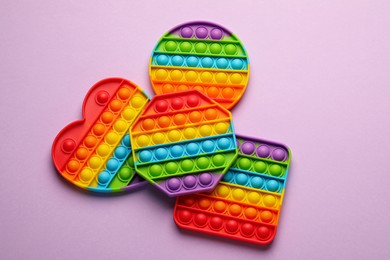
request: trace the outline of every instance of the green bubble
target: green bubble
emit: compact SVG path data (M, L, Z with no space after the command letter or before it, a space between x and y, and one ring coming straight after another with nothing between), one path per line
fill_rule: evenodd
M170 162L165 165L165 170L168 174L172 174L176 173L178 169L178 165L174 162Z
M188 42L182 42L180 45L180 50L183 52L190 52L192 48L192 44Z
M207 45L204 43L200 42L196 44L195 47L195 51L198 53L205 53L207 49Z
M280 176L282 172L282 167L276 164L274 164L269 168L269 173L270 171L271 175L276 176Z
M127 160L126 162L128 165L129 166L133 168L134 168L134 163L132 155L130 155Z
M172 41L169 41L165 43L165 49L168 51L175 51L177 47L177 46L176 42Z
M149 167L149 172L152 177L156 177L160 175L162 172L162 167L159 165L151 165L153 166Z
M261 161L257 162L254 165L254 170L259 173L265 173L267 168L267 164Z
M193 169L194 165L193 161L188 159L185 159L185 160L181 162L181 168L185 171L189 171Z
M226 45L224 49L225 49L225 53L229 55L232 55L236 53L237 49L237 47L236 46L232 44L227 44L229 45Z
M241 158L239 161L239 167L242 169L246 170L250 169L252 163L251 160L250 160L246 158Z
M215 155L212 160L214 165L218 167L221 166L223 166L225 162L225 157L223 155L217 154L219 155Z
M120 180L125 181L129 179L130 179L130 176L131 178L133 172L130 168L126 167L122 167L118 172L118 176Z
M210 52L213 54L217 54L221 53L222 49L221 45L217 43L214 43L210 45Z
M197 163L196 161L197 166L201 169L206 169L209 165L210 162L208 158L204 157L199 157L201 158L197 159Z

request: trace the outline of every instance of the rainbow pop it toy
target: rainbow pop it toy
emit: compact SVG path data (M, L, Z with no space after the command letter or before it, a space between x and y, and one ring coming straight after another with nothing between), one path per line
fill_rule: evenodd
M211 193L199 193L178 197L175 205L174 216L175 222L182 228L253 243L265 245L273 241L276 232L286 184L291 157L290 150L284 145L259 139L237 136L237 144L239 148L239 154L234 164L224 176L222 180Z
M246 50L236 35L221 26L208 22L190 22L178 26L166 33L159 41L153 51L150 61L149 73L154 91L159 94L191 89L196 89L202 92L228 109L232 108L236 104L243 94L247 86L249 75L249 62Z
M120 78L109 78L96 83L86 95L83 105L83 119L72 123L61 130L53 142L52 155L54 165L64 178L81 188L96 192L116 192L133 189L147 182L135 175L130 139L128 131L130 127L149 101L148 97L138 86L127 80Z
M238 154L231 113L220 105L197 90L189 90L184 92L158 95L154 97L131 128L131 139L136 171L147 180L155 185L169 196L175 196L202 191L208 191L214 188L222 176L233 162Z

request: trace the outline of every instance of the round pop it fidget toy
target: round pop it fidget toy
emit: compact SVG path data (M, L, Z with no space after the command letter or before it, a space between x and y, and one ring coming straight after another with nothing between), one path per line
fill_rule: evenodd
M96 192L115 192L133 189L147 183L143 179L135 175L134 165L131 148L130 136L128 130L138 116L149 101L148 97L143 90L130 81L120 78L109 78L96 83L86 95L83 105L83 119L72 123L61 130L53 142L52 155L54 165L64 178L81 188Z
M276 233L280 211L281 209L291 156L290 150L284 145L259 139L246 137L237 135L238 156L234 163L214 190L209 193L200 193L179 197L175 203L174 218L177 225L183 228L229 238L263 245L271 243Z
M175 196L202 191L209 191L215 187L222 176L233 162L237 155L237 145L234 132L231 113L220 105L197 90L189 90L184 92L158 95L154 97L134 124L130 131L136 171L144 178L155 185L169 196Z
M197 89L226 108L231 109L239 100L245 91L249 77L249 62L246 50L236 35L221 26L208 22L190 22L178 26L166 33L159 41L153 51L150 61L149 73L154 91L158 94L174 92L191 89Z

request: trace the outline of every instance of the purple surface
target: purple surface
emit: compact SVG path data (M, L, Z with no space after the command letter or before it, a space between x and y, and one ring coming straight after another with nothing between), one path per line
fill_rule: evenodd
M136 1L5 1L0 2L0 84L1 88L0 103L1 133L0 160L0 259L178 259L182 260L205 259L385 259L390 255L389 217L390 179L388 159L390 148L389 89L390 75L390 2L385 0L291 1L223 1L194 1L185 3L185 12L181 12L183 1L162 2ZM177 24L196 19L210 20L227 27L240 36L251 58L251 79L242 100L233 110L236 132L289 144L294 155L277 235L271 247L265 249L179 230L173 222L172 209L174 202L152 187L113 197L96 197L70 188L56 173L51 161L50 146L57 132L67 123L80 117L80 106L89 87L98 80L110 76L126 77L143 87L151 95L147 69L151 51L162 34Z

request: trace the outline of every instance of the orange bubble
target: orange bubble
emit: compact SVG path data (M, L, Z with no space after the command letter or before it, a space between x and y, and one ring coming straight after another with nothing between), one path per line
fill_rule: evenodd
M84 141L85 145L89 148L91 148L96 144L97 140L94 136L90 135L86 137Z
M87 157L89 153L87 149L81 147L81 148L78 149L76 153L76 157L81 160L83 160Z
M190 113L189 117L191 122L193 123L200 122L202 119L202 114L198 111L194 111Z
M190 88L186 85L179 85L177 89L179 91L184 91L189 89Z
M103 124L97 123L98 124L94 125L93 129L93 133L98 136L100 136L104 133L105 129L105 126Z
M142 127L146 130L152 130L154 128L155 124L154 120L149 118L142 121Z
M222 92L222 96L225 98L233 98L234 94L234 90L231 88L227 87L223 89Z
M216 98L219 94L219 92L218 88L214 87L209 87L207 90L207 95L212 98Z
M108 112L104 112L101 117L102 122L106 124L108 124L113 121L114 115L112 113L107 111Z
M171 123L171 119L167 116L161 116L158 120L158 125L163 128L168 127L169 127Z
M218 114L217 110L215 109L209 108L211 109L208 109L204 112L206 119L211 120L213 120L217 118Z
M178 125L183 125L185 124L187 119L185 115L183 114L177 114L173 117L175 118L173 119L175 124Z
M201 92L203 92L204 91L202 87L200 86L195 86L194 89L199 90Z
M166 84L162 86L162 93L167 93L174 92L175 89L174 88L171 84Z
M115 112L119 111L120 110L122 106L122 102L118 100L115 100L111 101L110 105L110 109Z
M78 161L74 160L72 160L68 162L67 167L68 171L72 173L76 172L79 168L79 166L80 166Z
M118 97L123 100L127 99L127 97L128 99L131 93L130 90L124 87L122 88L118 91Z

